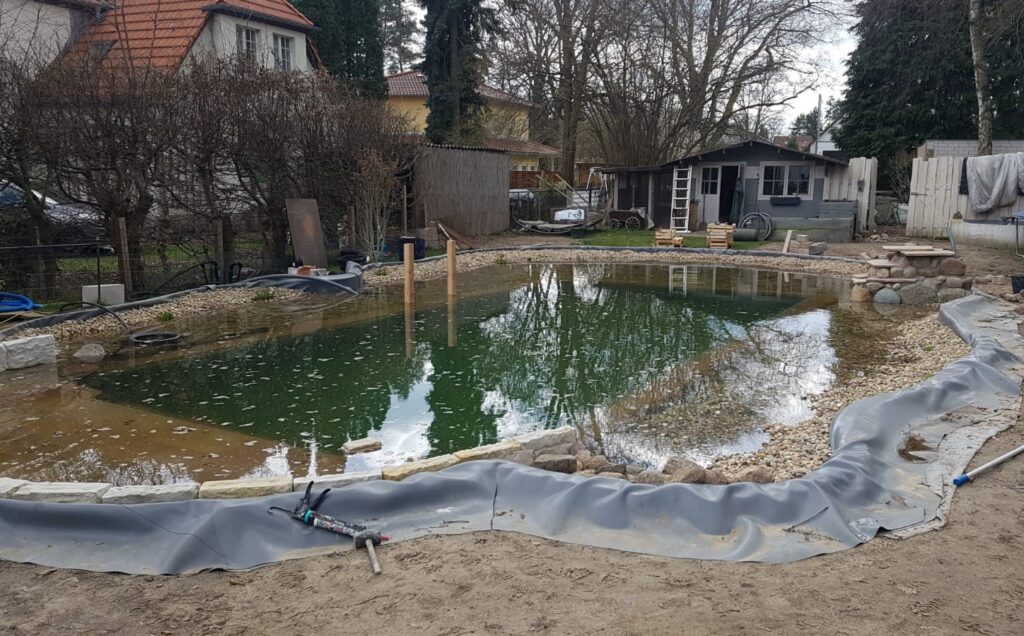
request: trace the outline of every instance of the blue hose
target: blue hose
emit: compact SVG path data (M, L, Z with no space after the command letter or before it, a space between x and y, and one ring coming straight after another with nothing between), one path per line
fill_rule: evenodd
M23 311L30 311L42 307L30 299L22 295L13 293L0 292L0 313L16 312Z

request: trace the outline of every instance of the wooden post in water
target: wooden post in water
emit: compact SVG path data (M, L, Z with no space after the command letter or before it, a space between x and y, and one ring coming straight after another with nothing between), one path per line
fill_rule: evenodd
M413 304L414 300L414 243L406 243L403 247L404 275L404 300L407 305Z
M414 344L415 340L414 333L414 321L415 323L414 306L410 303L405 304L405 354L407 359L411 359L414 352Z
M449 239L447 242L447 285L448 295L450 298L456 296L457 292L456 287L457 261L456 250L456 241Z
M447 325L448 329L448 346L453 347L457 346L457 299L453 296L449 296Z

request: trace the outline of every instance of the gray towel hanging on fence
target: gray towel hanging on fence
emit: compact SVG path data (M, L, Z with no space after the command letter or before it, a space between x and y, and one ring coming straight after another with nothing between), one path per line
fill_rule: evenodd
M969 197L972 209L976 213L986 213L998 207L1011 205L1016 201L1019 192L1024 191L1024 152L1007 154L977 157L971 157L966 160Z

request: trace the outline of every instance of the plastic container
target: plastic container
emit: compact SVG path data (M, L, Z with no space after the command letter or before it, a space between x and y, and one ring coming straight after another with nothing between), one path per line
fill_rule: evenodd
M1024 273L1018 273L1010 276L1012 291L1015 294L1021 293L1024 289Z
M367 260L367 256L359 250L343 249L339 251L339 263L341 271L345 273L348 262L353 262L359 265L365 265Z
M407 244L413 244L414 248L414 260L424 259L426 251L426 243L425 239L420 238L413 236L401 236L399 239L400 248L399 253L399 259L404 261L404 246Z

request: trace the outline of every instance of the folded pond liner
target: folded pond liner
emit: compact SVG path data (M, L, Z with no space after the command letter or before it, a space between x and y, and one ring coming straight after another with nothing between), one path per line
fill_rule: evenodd
M873 538L880 530L905 528L934 518L941 497L924 483L929 461L909 461L898 454L910 432L956 410L973 408L981 412L1015 408L1019 391L1019 360L997 340L985 317L1004 312L992 300L976 295L943 305L941 317L972 346L971 354L953 363L931 379L910 388L857 401L838 414L831 431L832 459L802 478L766 485L740 483L721 486L684 484L642 485L614 479L573 477L502 461L475 461L396 482L377 481L354 484L330 493L320 511L371 527L399 541L425 536L493 530L517 532L559 541L661 556L769 562L785 562L850 548ZM282 513L268 514L268 505L293 509L301 492L241 500L206 500L132 505L35 503L0 499L0 559L58 567L143 574L181 574L213 569L247 569L283 560L353 548L351 540L298 523Z

